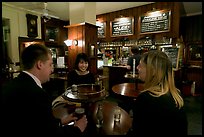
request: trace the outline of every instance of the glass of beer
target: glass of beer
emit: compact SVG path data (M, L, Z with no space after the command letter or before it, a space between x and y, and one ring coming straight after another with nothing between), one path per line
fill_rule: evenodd
M78 108L76 108L75 111L74 115L79 119L82 118L85 113L85 109L80 107Z

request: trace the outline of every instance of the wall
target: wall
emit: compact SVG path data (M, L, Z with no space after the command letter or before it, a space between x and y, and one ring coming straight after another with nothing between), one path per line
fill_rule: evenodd
M19 51L18 47L19 47L18 41L18 37L28 37L27 34L27 25L26 14L31 14L35 15L32 13L30 13L22 10L16 9L13 7L8 7L7 5L3 5L2 3L2 19L9 19L10 23L10 40L8 46L8 55L12 61L13 62L19 62ZM40 15L36 15L38 16L37 23L38 21L38 36L37 38L41 39L41 30Z

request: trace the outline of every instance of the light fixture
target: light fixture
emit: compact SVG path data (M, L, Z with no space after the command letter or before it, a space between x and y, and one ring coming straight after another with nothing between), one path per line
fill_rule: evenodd
M68 40L70 39L66 40L63 42L67 45L65 46L73 46L71 45L77 46L78 44L78 40L74 39L75 40Z
M73 45L77 46L78 45L78 41L75 39L71 42L73 42Z
M148 11L147 13L149 17L153 17L162 16L162 13L159 9L153 8L152 11Z
M65 46L71 46L72 44L72 40L68 40L70 39L66 40L63 42L67 45Z
M95 46L93 44L90 46L91 50L90 53L91 51L91 56L94 56L94 50Z

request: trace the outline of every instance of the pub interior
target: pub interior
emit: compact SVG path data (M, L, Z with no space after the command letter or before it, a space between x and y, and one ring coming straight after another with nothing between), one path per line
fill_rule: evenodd
M0 87L6 82L16 77L22 70L20 56L23 50L31 44L35 43L44 44L52 51L52 55L54 70L50 77L50 80L42 86L50 95L52 99L53 115L57 118L63 117L78 107L84 107L87 115L90 121L89 126L85 132L89 135L126 135L131 128L132 124L132 120L131 101L136 100L138 94L143 88L143 82L138 79L138 74L127 69L127 59L131 55L130 48L134 45L138 46L141 54L153 50L160 50L166 53L172 61L174 73L174 78L176 86L181 92L182 96L187 100L187 104L192 100L202 97L203 92L202 79L202 14L191 16L180 16L183 9L181 2L154 2L149 4L98 15L94 14L89 16L95 17L93 21L84 17L82 22L75 20L62 20L54 18L46 20L38 14L27 11L23 11L19 8L13 8L6 4L2 3L2 30L3 32L2 45L0 49ZM67 75L74 67L74 62L77 54L83 52L89 56L90 64L90 70L95 76L96 84L78 85L78 90L81 95L76 96L71 92L73 87L67 87ZM98 128L94 125L98 122L98 106L102 105L103 110L102 115L104 120L102 124L102 128ZM202 123L197 127L196 132L193 132L193 123L189 123L189 135L202 135ZM114 118L115 111L119 106L121 116L119 124ZM159 10L159 14L151 15ZM195 120L192 118L188 118L190 122ZM86 6L82 13L87 12ZM201 108L198 113L202 115Z

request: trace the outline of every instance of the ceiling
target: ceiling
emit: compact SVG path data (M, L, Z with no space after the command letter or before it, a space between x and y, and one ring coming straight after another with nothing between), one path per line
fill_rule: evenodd
M96 15L107 13L124 9L140 6L152 3L155 3L153 2L96 2ZM67 21L68 19L69 21L69 3L71 2L47 2L47 7L49 16L52 17ZM2 5L4 5L11 6L11 7L29 11L35 13L39 14L43 14L44 2L3 2ZM183 14L180 16L187 16L198 15L202 14L202 2L182 2L184 7L184 9L181 13ZM84 3L82 2L76 2L78 3L77 6L81 4L79 3Z

